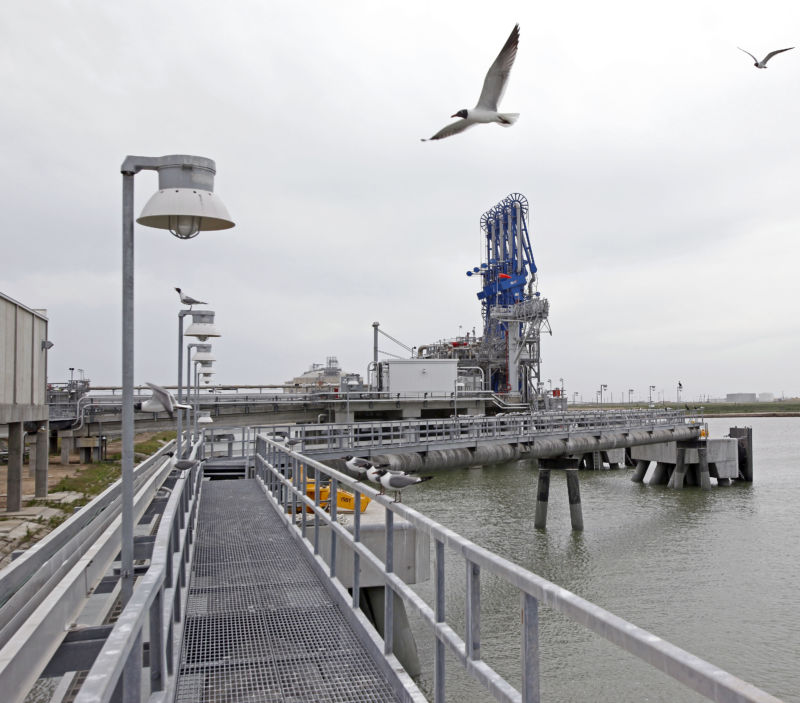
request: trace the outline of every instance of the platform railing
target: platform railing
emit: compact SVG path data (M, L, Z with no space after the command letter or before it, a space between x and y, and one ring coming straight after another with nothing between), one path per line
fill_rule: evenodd
M539 607L545 605L679 681L688 688L718 703L779 703L779 699L561 587L497 555L401 503L391 502L388 497L309 457L290 450L263 433L256 438L256 474L289 529L293 529L316 560L320 558L320 527L330 530L330 556L328 576L337 587L342 607L357 611L359 600L359 576L362 566L370 565L381 574L386 588L390 589L430 627L435 638L434 675L434 703L445 702L445 653L448 648L465 671L500 701L532 703L540 701L539 628ZM517 590L520 599L522 670L518 688L498 673L481 656L481 575L489 573ZM396 516L407 521L434 543L434 605L429 605L393 572L393 523ZM466 595L464 608L465 638L459 636L445 606L445 551L462 560L466 574ZM382 561L360 541L360 501L362 492L385 509L386 559ZM352 597L348 597L335 572L337 550L342 544L353 551ZM354 528L352 533L338 523L335 510L337 491L345 487L354 493ZM383 655L393 657L393 598L385 597ZM319 487L324 476L330 482L329 513L321 505ZM308 474L314 472L314 500L307 496ZM295 523L300 510L299 525Z
M653 410L587 411L515 413L490 416L474 416L462 415L457 418L435 419L420 419L291 425L276 424L264 431L270 432L283 431L301 443L296 446L297 451L309 453L367 448L373 449L410 447L428 443L510 440L515 442L556 435L562 437L591 434L597 432L642 430L679 427L700 422L682 410L657 409Z
M75 699L75 703L98 703L112 700L118 684L122 679L122 703L166 703L174 698L189 586L191 563L202 473L199 461L193 468L181 471L174 485L159 524L148 569L135 586L132 596L115 623ZM146 633L149 639L146 667L143 655L143 643ZM200 447L197 443L189 457L194 460Z

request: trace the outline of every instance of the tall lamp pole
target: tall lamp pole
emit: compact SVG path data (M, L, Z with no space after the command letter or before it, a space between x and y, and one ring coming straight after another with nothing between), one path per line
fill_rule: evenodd
M656 387L655 385L650 385L649 388L649 403L652 404L652 394Z
M159 176L159 189L146 204L137 222L142 225L167 230L180 239L190 239L203 230L219 230L231 228L234 224L221 200L213 194L213 185L216 169L213 160L197 156L172 155L160 157L127 156L121 167L123 181L122 204L122 413L122 454L121 458L122 490L121 559L120 583L122 607L130 600L133 590L134 405L134 176L143 169L157 171Z

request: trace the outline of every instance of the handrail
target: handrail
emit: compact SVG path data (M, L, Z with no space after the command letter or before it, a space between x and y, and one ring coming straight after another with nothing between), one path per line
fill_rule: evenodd
M277 424L270 429L290 432L293 438L299 440L298 452L310 453L369 447L372 451L387 448L415 447L426 443L463 441L467 442L509 440L513 442L525 442L555 436L566 438L616 430L628 432L639 430L665 429L696 425L697 421L682 410L656 410L630 411L547 411L516 413L488 416L462 416L444 419L419 419L291 425Z
M367 562L383 575L384 584L413 608L431 628L435 637L434 680L434 702L443 703L445 692L445 647L449 648L464 669L500 701L539 701L539 647L538 608L541 603L566 616L672 677L690 689L710 699L724 703L779 703L778 699L748 683L632 624L602 608L502 557L495 554L401 503L391 503L388 497L309 457L291 450L260 433L256 441L256 474L288 528L298 531L308 550L319 556L319 530L322 523L330 529L331 555L335 554L337 540L344 540L353 551L353 598L342 606L358 609L358 577L361 562ZM520 592L522 603L522 673L519 691L480 657L480 576L482 570L501 578ZM392 567L393 521L395 514L407 521L434 541L434 607L430 606L395 574ZM445 547L464 560L467 573L466 624L464 641L446 621L444 571ZM314 501L306 496L307 474L310 468L328 477L331 483L330 505L336 504L336 491L343 485L355 493L354 533L349 532L321 507L317 490ZM386 560L382 561L359 540L360 494L365 493L386 510ZM392 598L385 597L383 653L392 655ZM307 511L314 512L312 541L308 536ZM330 579L340 584L335 574L335 560L332 556L330 563ZM295 525L294 516L299 506L301 513L300 525ZM305 471L296 470L301 461Z
M18 621L40 603L49 591L45 586L57 584L63 574L74 564L119 512L121 482L117 481L14 561L0 572L0 648L6 643L10 635L16 628L8 626ZM167 452L173 449L173 440L136 467L134 475L134 491L138 490L158 468Z
M182 471L172 490L160 522L148 568L107 638L75 699L75 703L105 703L111 700L119 680L123 678L122 700L126 703L142 701L142 674L144 670L142 650L144 628L149 625L149 695L147 699L150 703L162 703L172 699L176 684L189 580L187 571L190 567L202 474L201 463ZM189 458L196 458L200 444L196 443Z

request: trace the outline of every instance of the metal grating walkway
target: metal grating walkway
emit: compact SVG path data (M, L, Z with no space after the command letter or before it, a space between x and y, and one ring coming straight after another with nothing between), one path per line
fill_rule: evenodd
M307 561L305 556L269 503L254 479L204 482L202 490L193 568L188 600L186 625L176 701L187 703L269 702L298 703L312 701L389 701L397 699Z

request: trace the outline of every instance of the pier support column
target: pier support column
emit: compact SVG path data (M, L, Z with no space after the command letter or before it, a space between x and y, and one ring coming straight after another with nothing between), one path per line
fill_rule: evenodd
M572 529L575 531L583 531L583 526L582 510L579 485L579 477L577 467L566 469L566 475L570 513Z
M36 438L35 442L36 454L34 471L35 483L35 498L45 498L48 492L49 448L49 422L45 421L41 425L36 433Z
M661 485L668 484L670 476L670 465L664 462L657 462L657 463L650 481L650 485Z
M6 512L18 512L21 508L21 490L24 448L24 440L23 423L17 422L8 424L8 460L7 491Z
M650 464L650 462L646 460L637 460L636 467L632 476L631 477L632 482L642 483Z
M549 496L550 472L550 468L543 468L543 460L539 459L539 466L537 492L537 499L535 513L534 527L543 530L546 526L547 512Z
M69 465L70 456L73 447L74 439L71 435L62 434L60 437L61 441L60 463L63 465Z
M698 457L699 461L698 472L698 479L702 490L711 490L710 478L707 452L707 448L703 443L698 449Z
M686 472L687 468L686 463L686 447L678 443L676 447L676 466L669 483L669 486L678 490L683 489Z

